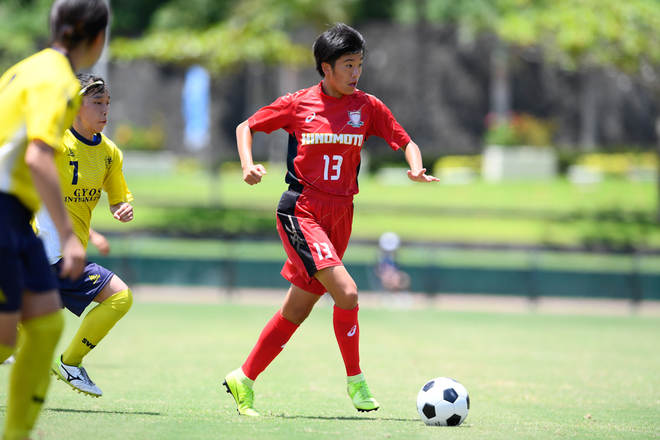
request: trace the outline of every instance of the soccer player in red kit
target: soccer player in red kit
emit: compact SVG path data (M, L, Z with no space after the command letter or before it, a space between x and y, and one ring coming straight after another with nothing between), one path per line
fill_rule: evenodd
M237 127L237 142L245 182L251 185L258 184L267 172L262 165L253 163L251 150L254 133L283 129L290 134L288 152L286 181L290 187L282 196L277 209L277 228L288 257L281 273L291 284L283 305L265 327L244 365L226 376L224 384L236 400L239 414L255 417L253 385L258 376L282 350L292 335L308 316L321 296L328 292L334 301L333 326L346 369L349 395L357 411L373 411L380 407L368 388L359 363L358 287L341 262L350 237L353 214L353 196L358 193L357 179L362 146L370 135L381 136L394 150L403 149L410 168L407 172L411 181L434 182L436 178L425 174L419 148L397 122L390 111L379 99L357 89L366 44L359 32L344 24L337 24L318 37L313 48L317 69L323 79L318 85L279 98L272 104L261 109Z

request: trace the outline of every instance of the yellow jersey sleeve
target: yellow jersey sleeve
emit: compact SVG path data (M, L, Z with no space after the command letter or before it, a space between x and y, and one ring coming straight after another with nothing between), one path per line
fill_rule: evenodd
M123 167L123 155L113 142L106 138L105 137L106 142L109 146L111 151L111 161L103 186L104 191L106 191L110 205L114 205L121 202L129 202L133 201L133 197L126 184L122 169Z

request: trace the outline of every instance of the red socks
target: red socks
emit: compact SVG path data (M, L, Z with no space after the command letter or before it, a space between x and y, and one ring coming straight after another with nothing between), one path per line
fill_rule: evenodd
M244 373L250 380L256 380L259 374L264 371L269 364L276 358L283 349L285 345L299 326L290 322L281 315L281 311L278 311L264 328L255 346L242 367Z
M250 380L255 380L279 354L299 326L294 324L287 320L281 315L281 311L278 311L264 328L256 344L242 367L244 373ZM346 369L347 376L354 376L362 373L359 364L359 343L358 306L350 310L345 310L334 306L333 317L333 323L335 334Z
M358 315L359 305L350 310L343 310L334 305L333 323L335 334L346 369L347 376L353 376L361 373L359 362L359 332Z

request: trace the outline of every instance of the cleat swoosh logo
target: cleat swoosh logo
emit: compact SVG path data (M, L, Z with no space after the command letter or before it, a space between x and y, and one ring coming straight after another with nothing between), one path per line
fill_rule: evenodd
M354 336L357 330L357 325L354 325L347 334L348 337L350 337Z

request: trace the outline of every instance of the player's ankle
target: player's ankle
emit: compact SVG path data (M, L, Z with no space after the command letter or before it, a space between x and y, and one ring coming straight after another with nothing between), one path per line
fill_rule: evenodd
M236 377L239 382L243 385L247 386L248 388L252 389L254 385L254 380L250 379L243 371L242 368L240 368L236 370Z

